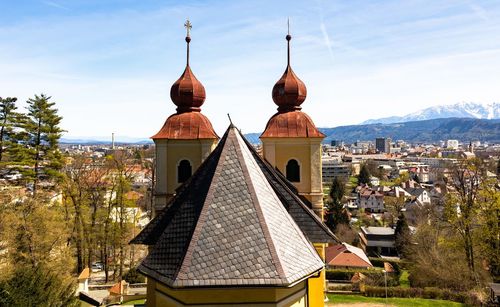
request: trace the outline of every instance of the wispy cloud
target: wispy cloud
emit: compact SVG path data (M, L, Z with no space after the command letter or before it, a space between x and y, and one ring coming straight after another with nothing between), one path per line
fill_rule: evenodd
M228 0L188 1L179 4L154 1L103 2L99 0L64 1L60 0L31 0L50 15L33 10L32 15L17 15L12 22L0 21L0 96L17 96L21 102L36 93L44 92L53 96L64 118L64 127L70 135L106 135L113 131L121 135L150 136L160 128L167 116L176 110L168 95L170 86L180 76L185 64L184 22L187 15L193 24L191 48L191 62L194 73L207 89L207 99L202 108L219 133L227 126L226 113L231 113L233 120L245 131L261 131L276 108L271 97L271 89L284 70L286 63L286 16L292 19L292 58L295 71L308 87L308 97L303 106L318 125L327 126L360 122L370 117L407 113L426 106L465 100L484 102L499 101L500 41L493 39L500 30L500 3L481 1L460 2L432 1L423 6L420 1L385 0L374 4L355 1L330 0L314 5L297 1L232 1ZM26 14L23 7L15 7L16 14Z
M331 41L328 33L324 22L322 20L320 23L320 27L323 37L324 43L327 48L331 59L334 60L334 54L332 49L332 45L333 45Z
M469 0L468 5L476 15L476 16L484 21L489 21L489 19L490 19L486 10L481 6L477 4L472 1L470 1Z
M64 10L69 10L69 8L65 6L54 1L44 0L40 2L48 6Z

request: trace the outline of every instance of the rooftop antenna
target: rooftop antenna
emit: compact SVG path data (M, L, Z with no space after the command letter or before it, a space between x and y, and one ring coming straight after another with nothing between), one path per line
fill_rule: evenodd
M231 118L229 113L227 113L228 118L230 122L230 126L234 127L232 126L234 126Z

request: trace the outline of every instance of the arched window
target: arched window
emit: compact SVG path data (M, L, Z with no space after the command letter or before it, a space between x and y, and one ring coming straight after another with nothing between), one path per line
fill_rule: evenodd
M300 182L300 167L298 161L294 159L290 159L292 160L289 160L286 166L286 178L291 182Z
M182 183L184 182L191 177L192 173L192 168L190 162L187 160L181 160L178 166L177 175L177 177L178 183Z

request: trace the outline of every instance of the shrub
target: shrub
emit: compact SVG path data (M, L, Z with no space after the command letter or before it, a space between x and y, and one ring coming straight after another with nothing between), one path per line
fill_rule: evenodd
M453 292L447 289L441 289L434 287L418 288L387 287L387 296L390 297L415 298L436 299L449 300L466 304L468 306L481 306L481 301L477 294L472 292ZM371 297L385 297L386 293L385 287L371 286L366 286L365 289L364 296Z
M131 268L128 272L124 274L123 279L129 283L131 284L140 283L144 283L145 281L145 277L138 272L136 268Z

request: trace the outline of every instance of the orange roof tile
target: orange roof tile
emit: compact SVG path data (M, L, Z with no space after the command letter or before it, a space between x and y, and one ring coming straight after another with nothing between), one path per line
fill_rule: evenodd
M306 113L297 110L295 111L287 112L283 113L279 112L272 116L268 122L265 130L259 138L285 137L294 137L317 138L323 138L326 136L318 130L311 119Z
M354 267L373 267L364 253L360 249L350 245L343 243L344 244L330 246L325 249L326 257L326 264L331 266Z
M170 116L165 123L159 132L152 137L153 140L160 139L217 139L219 138L214 130L210 121L204 115L199 112L187 112L183 113L177 113Z
M85 267L87 268L83 269L78 278L78 280L84 280L89 278L90 276L90 271L89 267Z

